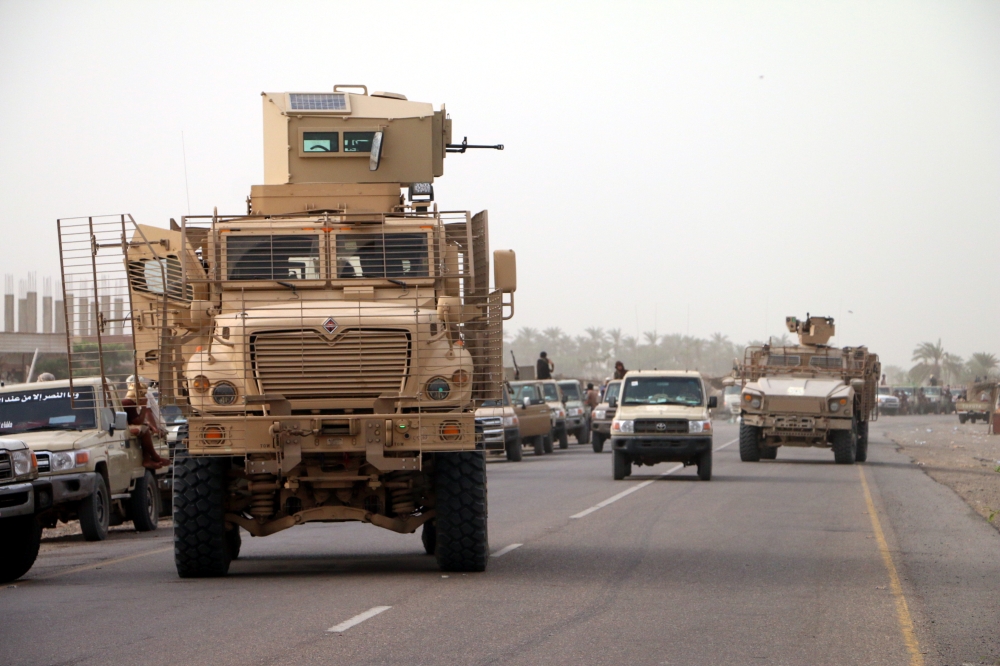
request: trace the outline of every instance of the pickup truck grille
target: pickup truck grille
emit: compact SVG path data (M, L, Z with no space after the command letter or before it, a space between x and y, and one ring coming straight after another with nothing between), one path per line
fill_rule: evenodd
M9 453L0 453L0 480L5 480L13 477L13 472L11 459Z
M251 337L250 346L254 371L262 393L276 393L284 395L286 399L376 398L384 393L398 393L409 368L410 340L408 331L387 329L347 329L331 342L314 330L303 330L260 333Z
M634 432L637 434L671 434L686 433L690 430L686 419L636 419L634 426Z
M37 453L36 455L38 466L38 470L39 474L48 473L50 470L50 453Z

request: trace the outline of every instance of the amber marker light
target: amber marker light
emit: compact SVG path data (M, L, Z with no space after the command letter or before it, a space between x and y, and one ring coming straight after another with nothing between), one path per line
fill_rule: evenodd
M202 375L198 375L193 379L192 384L193 389L201 393L205 393L209 390L210 386L210 381L206 376Z
M203 431L203 439L210 445L221 445L225 439L225 433L223 428L219 426L206 426Z
M452 382L458 386L462 386L466 385L469 381L470 377L468 372L463 369L459 369L454 372L452 376Z

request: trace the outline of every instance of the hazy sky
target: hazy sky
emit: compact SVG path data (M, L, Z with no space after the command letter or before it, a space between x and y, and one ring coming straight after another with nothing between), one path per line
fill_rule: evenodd
M250 185L263 181L260 91L328 91L335 83L362 83L449 108L456 140L506 144L506 150L449 156L435 195L442 208L490 210L491 246L518 252L517 316L508 326L559 327L576 334L588 326L707 336L719 330L738 342L782 333L784 315L835 315L841 344L867 344L888 363L907 364L916 343L939 338L952 353L999 352L1000 308L994 300L1000 239L1000 2L621 2L515 3L245 2L0 2L0 232L4 273L58 276L56 217L127 212L143 223L160 224L186 213L183 132L191 213L243 212Z

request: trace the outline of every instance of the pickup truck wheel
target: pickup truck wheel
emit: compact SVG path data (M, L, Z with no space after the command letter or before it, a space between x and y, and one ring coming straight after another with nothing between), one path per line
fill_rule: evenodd
M434 555L436 548L436 528L434 520L429 520L422 525L421 539L426 555Z
M436 499L436 547L435 552L440 571L484 571L489 557L487 522L487 485L485 457L479 452L436 453L434 464Z
M226 538L225 501L227 486L227 466L224 460L211 457L191 457L181 450L181 459L174 464L174 543L175 565L179 576L183 578L225 576L232 560Z
M591 442L593 451L596 453L600 453L603 451L604 443L604 437L602 433L596 432L592 434Z
M854 424L850 430L837 430L832 433L832 447L836 464L854 464L856 457L858 440L856 428L858 424Z
M766 446L761 447L760 459L772 460L776 459L777 455L778 447Z
M534 455L539 456L543 455L545 453L544 448L545 436L541 435L538 435L533 438Z
M614 480L621 480L632 474L632 464L624 451L612 449L612 458L613 476Z
M855 458L857 462L866 462L867 458L868 440L868 422L861 422L857 424L858 433Z
M959 414L959 418L960 424L965 424L967 420L967 415L963 414Z
M522 460L522 443L520 435L517 435L514 439L506 444L506 460L513 462L517 462Z
M569 445L568 442L568 435L567 431L564 426L559 433L559 449L567 449Z
M544 453L549 454L553 453L553 437L552 432L548 434L543 436L543 445Z
M230 559L234 560L238 559L241 550L242 540L239 526L235 526L226 532L226 543L229 551Z
M110 498L104 478L101 474L97 474L94 492L80 502L78 512L80 524L85 540L90 541L99 541L107 538L110 519Z
M137 480L135 488L131 494L130 503L130 517L136 530L140 532L152 531L157 529L161 499L154 474L148 469L142 478Z
M0 541L5 545L0 551L0 583L6 583L17 579L24 575L33 565L37 557L42 530L40 523L32 516L18 516L0 520Z
M704 481L708 481L711 479L712 471L712 450L710 449L700 454L697 463L697 473L700 480Z
M579 444L585 444L589 443L591 439L591 435L590 424L585 422L584 425L579 428L576 433L576 437Z
M761 459L760 434L760 430L758 427L740 423L739 440L740 457L742 462L757 462Z

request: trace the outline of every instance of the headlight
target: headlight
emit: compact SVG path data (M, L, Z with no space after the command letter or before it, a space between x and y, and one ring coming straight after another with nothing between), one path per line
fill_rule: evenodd
M612 432L627 433L634 433L634 420L622 420L614 419L611 428Z
M689 422L689 433L695 433L712 432L712 424L710 420L693 420Z
M210 386L210 381L206 376L202 375L198 375L191 381L192 388L196 391L200 393L205 393L209 390Z
M558 408L555 410L557 418L563 419L566 418L566 412L562 408Z
M14 476L19 477L28 475L37 468L37 464L33 452L29 450L10 451L13 468Z
M231 405L235 403L237 395L237 391L234 385L227 382L219 382L212 388L212 397L215 403L219 405Z
M572 416L579 416L583 414L583 409L581 408L573 408L569 409L569 415Z
M829 408L831 412L836 413L843 409L846 411L847 399L845 398L840 398L829 401Z
M52 454L50 460L50 470L54 472L70 470L80 465L89 461L89 453L85 451L79 452L57 452Z
M435 377L427 383L426 391L430 398L434 400L444 400L450 395L450 387L447 381L441 377Z
M743 405L755 409L760 409L762 402L761 396L755 394L747 393L743 393Z
M605 414L606 414L605 410L601 410L595 409L592 415L593 419L601 420L605 419Z
M518 426L519 422L516 415L512 416L505 416L503 419L503 423L504 427L513 427Z

